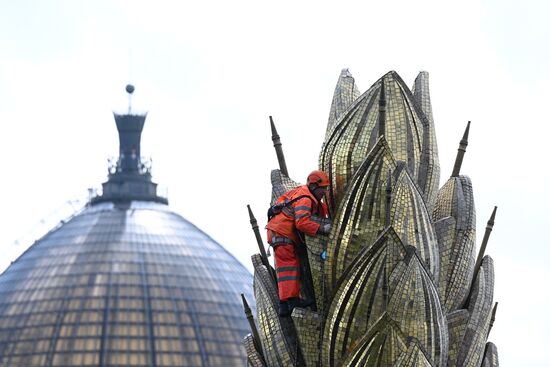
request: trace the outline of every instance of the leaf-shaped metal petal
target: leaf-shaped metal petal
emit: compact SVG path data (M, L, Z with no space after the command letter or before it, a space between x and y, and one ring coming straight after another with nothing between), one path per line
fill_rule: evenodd
M250 366L255 367L266 367L263 361L263 359L256 349L254 345L253 337L251 334L247 334L244 339L244 343L248 361Z
M493 261L489 256L485 256L473 287L468 309L470 316L462 340L450 340L451 343L458 342L461 346L456 360L449 360L449 366L466 367L478 367L482 362L492 314L494 283L494 272Z
M385 311L398 324L400 329L405 335L417 338L424 346L428 356L438 365L443 366L447 359L448 343L447 326L433 280L412 246L404 246L399 237L391 227L379 237L371 248L362 250L347 272L343 276L327 315L324 343L324 360L334 363L342 358L353 344L373 326L373 322Z
M485 349L485 353L481 367L499 367L498 352L496 345L490 342L488 342Z
M436 285L437 283L440 263L438 246L435 232L430 214L423 198L416 185L403 165L399 165L395 173L395 183L393 188L390 215L391 224L404 243L416 248L420 257L427 266L429 273L433 278Z
M399 356L393 367L435 367L423 351L421 345L417 339L410 338L409 344L407 350Z
M415 80L412 92L415 100L418 104L424 113L431 125L435 124L434 123L431 102L429 86L429 73L426 71L421 71ZM435 133L434 136L435 139Z
M296 359L296 347L292 347L296 341L291 338L293 331L293 327L288 320L281 320L278 316L278 297L267 269L257 254L252 257L254 268L254 293L256 301L258 323L262 347L265 359L268 366L293 366Z
M367 367L392 366L399 356L407 351L407 337L400 329L397 323L384 312L380 318L358 342L348 354L346 358L342 362L339 366L346 367ZM329 362L328 366L335 366Z
M449 363L448 366L456 366L455 362L462 346L462 342L464 335L468 322L470 315L469 311L466 309L460 309L447 314L447 319L449 335L449 355L448 359Z
M442 302L447 312L451 312L462 307L468 295L473 276L475 259L475 228L476 222L474 201L471 181L468 176L451 177L439 191L433 213L433 217L440 249L440 274L438 287Z
M385 183L390 172L394 171L397 165L384 138L381 138L367 156L357 171L340 205L333 222L333 227L330 234L328 245L327 275L328 291L333 290L336 283L345 270L354 259L362 247L368 247L376 240L385 226L386 200Z
M274 205L279 197L288 191L299 186L300 184L294 181L281 172L279 169L271 170L272 195L271 201L271 205Z
M327 303L326 270L327 267L326 254L328 235L319 234L314 237L305 235L307 258L309 265L308 269L301 270L301 280L305 272L311 274L311 284L313 288L313 295L314 293L317 308L317 312L323 313ZM319 222L324 223L328 223L329 221L325 219L319 219ZM306 280L306 287L309 286L308 280ZM303 288L302 286L302 291L310 291Z
M336 208L344 195L344 190L354 174L364 160L366 155L374 146L380 134L378 130L379 100L382 82L384 86L386 102L386 119L384 135L396 159L404 162L414 180L419 186L423 195L431 196L431 192L437 187L439 179L439 166L435 139L431 138L434 132L430 130L429 122L424 113L415 101L409 89L395 71L386 74L354 102L340 119L330 135L325 141L320 156L320 168L329 173L332 184L329 194L329 204L330 208Z
M398 267L390 278L390 297L387 312L398 324L401 330L407 335L416 338L423 346L427 356L438 366L445 366L448 356L448 336L447 323L439 299L436 287L413 246L407 246L409 253L405 259L406 266L402 271ZM396 284L395 289L391 286L394 282Z
M360 93L355 83L355 80L348 69L343 69L340 74L333 96L326 132L327 138L331 133L337 121L344 113L352 103L354 101L359 97Z
M388 299L388 290L384 283L386 279L384 275L389 274L406 255L405 248L396 233L390 228L369 248L364 248L345 274L340 282L327 314L324 333L323 354L323 360L334 363L344 357L345 352L360 338L366 333L384 312Z
M422 259L428 267L430 274L436 281L439 273L439 253L432 221L424 201L416 185L413 181L404 165L395 161L384 138L381 138L366 158L363 164L357 171L347 190L345 197L341 201L328 242L328 290L333 289L334 285L363 246L370 246L388 224L386 220L387 209L386 184L389 174L394 172L390 180L394 181L390 211L390 222L403 241L407 244L416 247Z
M320 355L319 341L321 334L321 328L323 316L319 313L307 310L308 309L295 308L292 313L292 317L297 333L300 344L303 357L306 366L316 366L319 361Z
M422 70L417 77L414 84L413 91L414 100L423 112L427 119L428 124L426 125L424 134L423 134L421 163L418 176L418 183L425 195L427 207L432 209L436 198L439 185L440 175L440 171L437 144L429 90L429 73Z

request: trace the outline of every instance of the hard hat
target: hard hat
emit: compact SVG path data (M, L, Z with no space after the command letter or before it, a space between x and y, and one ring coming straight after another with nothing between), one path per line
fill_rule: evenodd
M318 170L314 170L308 175L307 182L308 185L315 184L319 187L325 187L330 185L330 182L326 173L322 171Z

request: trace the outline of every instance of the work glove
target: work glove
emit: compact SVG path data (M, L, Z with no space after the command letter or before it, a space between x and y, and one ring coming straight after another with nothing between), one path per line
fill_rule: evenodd
M321 234L325 234L325 235L330 233L331 228L331 224L329 223L321 225L318 231Z

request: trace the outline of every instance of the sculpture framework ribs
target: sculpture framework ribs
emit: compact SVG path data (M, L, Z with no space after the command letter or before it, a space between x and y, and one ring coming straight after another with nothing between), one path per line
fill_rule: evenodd
M469 177L460 174L460 168L467 146L469 122L460 144L452 176L439 189L440 173L438 152L430 99L428 72L420 72L411 91L395 71L388 72L361 95L351 74L344 68L335 89L324 141L319 158L319 168L329 175L331 187L326 199L334 222L330 234L306 238L307 251L302 252L301 284L304 294L315 299L315 305L309 309L295 308L290 319L278 317L277 286L251 211L249 211L261 253L253 256L257 326L250 311L248 315L252 331L244 340L250 366L389 366L498 367L497 346L487 341L497 308L493 301L494 277L493 260L484 254L496 212L496 207L488 223L479 251L476 255L476 223L472 183ZM271 118L271 125L281 169L272 171L273 201L282 193L298 185L288 175L279 137ZM325 250L327 257L319 256Z

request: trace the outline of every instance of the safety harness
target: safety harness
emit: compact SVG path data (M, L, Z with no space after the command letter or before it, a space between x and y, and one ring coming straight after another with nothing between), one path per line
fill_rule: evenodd
M309 195L301 195L291 200L276 204L270 207L267 212L268 222L277 215L284 211L290 215L294 215L288 211L289 206L295 202L303 198L310 198L313 202L313 198ZM270 248L273 247L274 248L281 245L295 245L294 241L286 237L276 235L276 233L272 231L271 244L270 242L267 252L267 257L271 256ZM303 235L299 232L297 234L304 244Z
M307 195L301 195L291 200L276 204L270 207L267 212L268 222L275 216L283 211L283 209L287 207L293 203L303 198L308 198L312 199L311 196Z

